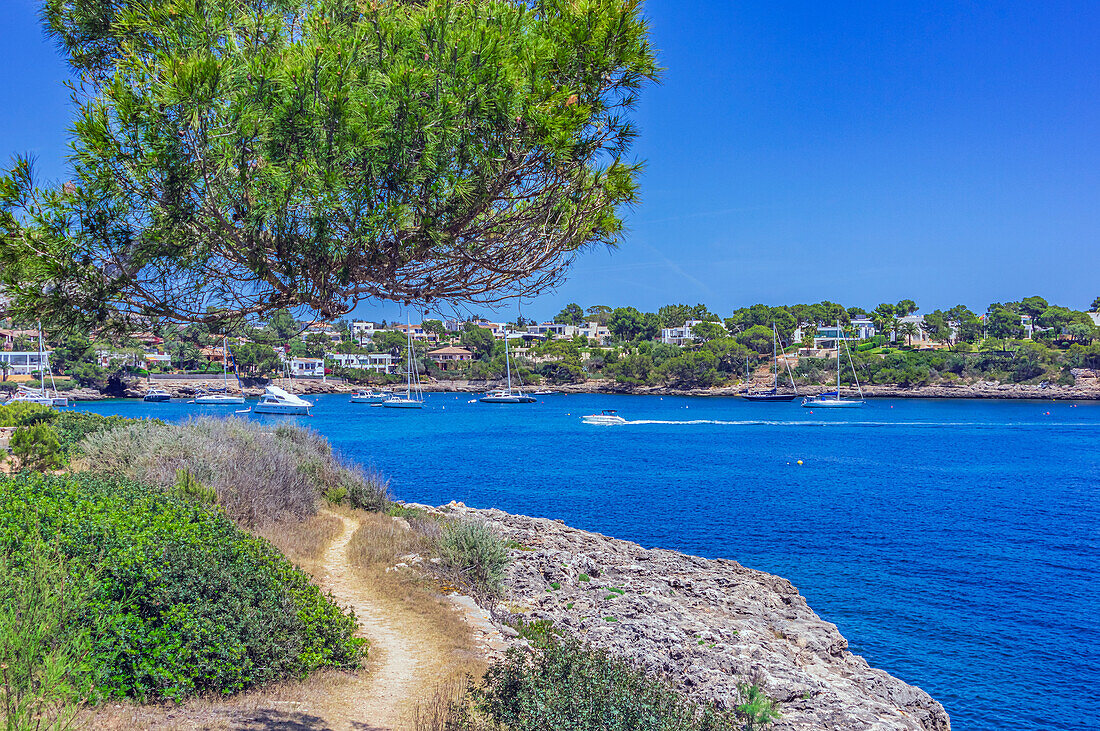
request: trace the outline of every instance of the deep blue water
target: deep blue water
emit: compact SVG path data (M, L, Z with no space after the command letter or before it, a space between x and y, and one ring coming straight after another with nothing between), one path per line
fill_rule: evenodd
M468 394L432 394L424 411L399 411L348 404L348 396L319 396L312 418L295 419L325 434L344 457L383 470L398 498L434 504L457 500L476 506L562 519L571 525L635 541L711 557L724 557L791 579L819 615L837 624L853 650L868 661L931 693L946 706L957 730L1097 728L1100 703L1100 584L1100 403L874 400L861 410L811 413L795 404L750 404L738 399L584 395L550 396L531 406L472 404ZM197 413L231 414L233 408L109 401L76 406L102 413L181 419ZM615 407L628 419L651 422L603 428L581 424L580 415Z

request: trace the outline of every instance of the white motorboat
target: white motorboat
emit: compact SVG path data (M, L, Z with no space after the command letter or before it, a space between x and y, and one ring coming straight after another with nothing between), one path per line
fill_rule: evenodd
M296 415L309 415L313 403L288 392L276 386L269 385L258 403L251 409L253 413Z
M407 345L407 386L404 392L398 392L403 395L392 393L382 401L382 406L386 408L414 409L423 408L424 405L418 370L414 356L411 323L407 329L408 340Z
M617 411L606 409L597 414L587 415L582 417L582 421L587 424L596 425L619 425L628 423L626 419L617 415Z
M508 347L508 334L506 331L504 339L507 381L507 387L494 389L478 400L483 403L511 404L520 403L534 403L537 399L528 395L519 386L513 391L510 365L511 359Z
M156 386L151 386L146 392L143 397L143 402L158 403L167 402L171 400L171 393L160 387Z
M362 389L352 395L350 399L351 403L381 404L386 400L393 397L393 393L387 390L379 391L370 391Z
M246 403L243 395L235 396L228 393L227 364L230 355L227 343L227 338L223 337L223 388L218 390L209 390L201 395L192 400L194 404L214 405L238 405Z
M844 339L839 320L837 320L837 387L835 391L820 394L812 398L805 398L800 405L807 408L859 408L865 405L862 392L850 353L845 342L845 349L848 355L854 381L860 396L859 400L849 399L843 399L840 392L841 384L841 343Z

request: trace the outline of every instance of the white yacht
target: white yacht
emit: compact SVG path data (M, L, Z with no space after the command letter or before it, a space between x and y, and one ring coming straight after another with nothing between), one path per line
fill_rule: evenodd
M273 385L269 385L258 403L251 408L252 413L299 415L309 415L313 403L288 392L283 389Z
M407 386L405 392L392 393L382 402L382 406L386 408L416 409L423 408L424 403L417 366L414 356L411 325L407 329L408 340L407 345Z
M606 409L597 414L587 415L582 417L583 423L595 425L619 425L628 423L626 419L617 415L617 411Z
M513 390L510 366L511 360L508 347L508 333L506 332L504 337L507 380L507 387L495 389L479 399L480 402L505 404L522 403L536 403L536 398L526 394L520 386Z
M246 403L243 395L235 396L228 393L227 367L227 363L229 356L229 351L227 345L227 338L223 338L223 388L217 391L211 390L204 393L196 397L192 402L196 404L215 405L238 405Z
M351 396L350 403L382 404L384 401L393 396L392 392L388 390L376 391L360 389Z
M859 393L859 399L843 399L840 393L841 383L840 379L841 367L841 343L844 339L839 320L837 320L837 387L835 391L824 393L812 398L805 398L800 405L807 408L859 408L865 405L862 392L850 353L845 342L844 346L849 358L854 380Z

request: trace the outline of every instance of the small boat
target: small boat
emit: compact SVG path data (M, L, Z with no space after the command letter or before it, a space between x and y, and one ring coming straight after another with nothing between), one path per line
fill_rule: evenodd
M773 386L770 390L759 392L746 392L741 395L745 400L755 402L789 402L798 397L797 389L789 363L785 360L793 393L781 393L778 388L778 332L773 322Z
M192 401L197 404L214 405L237 405L244 404L245 400L244 396L234 396L224 392L216 391L208 391L198 396Z
M843 339L839 319L837 325L837 387L835 391L827 392L812 398L805 398L800 405L807 408L859 408L865 405L862 392L850 353L845 342L845 349L848 353L850 365L852 369L853 377L860 396L859 400L849 399L843 399L840 394L841 383L840 379L841 367L841 353L840 346Z
M233 396L228 393L227 366L227 362L230 354L228 349L227 338L223 337L223 388L215 390L211 389L187 403L203 404L206 405L238 405L246 403L243 395L239 396Z
M314 403L305 400L276 386L269 385L258 403L252 407L252 412L266 414L303 415L310 415L310 409Z
M369 391L364 389L360 389L351 396L350 403L380 404L393 396L392 392L387 390L379 391Z
M407 386L402 396L392 393L381 402L382 407L388 408L415 409L423 408L424 403L420 383L419 375L414 355L411 324L407 329L408 340L407 345Z
M617 415L616 410L605 409L598 414L587 415L582 417L582 421L587 424L598 425L619 425L627 423L626 419Z
M23 386L19 386L16 391L6 403L8 405L15 403L32 403L51 407L55 406L54 399L55 398L46 393L44 389L36 389Z
M504 337L507 380L507 387L495 389L478 399L482 403L510 404L523 403L536 403L536 398L526 394L520 387L513 390L510 365L511 359L508 347L508 333L506 332Z
M532 393L532 395L537 396L541 396L556 395L560 393L557 391L549 390L539 390Z
M478 399L481 403L532 403L537 402L535 398L518 389L514 391L509 388L501 388L489 392L484 396Z
M171 400L171 394L162 388L155 386L151 386L146 392L143 397L143 402L158 403L167 402Z

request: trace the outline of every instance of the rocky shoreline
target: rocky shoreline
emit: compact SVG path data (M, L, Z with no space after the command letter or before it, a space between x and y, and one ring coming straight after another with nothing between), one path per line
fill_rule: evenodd
M646 549L634 543L572 528L559 521L515 515L451 503L441 508L421 508L485 521L516 545L505 584L506 599L488 608L501 632L512 643L526 643L513 628L517 621L549 620L590 644L625 657L666 678L691 697L727 706L737 699L737 684L752 678L781 703L782 718L772 727L778 731L830 729L853 731L950 731L950 719L942 705L922 690L869 665L862 657L853 654L836 626L818 617L790 581L725 560L711 560L662 549Z
M954 382L920 386L870 385L862 387L867 398L935 398L1038 400L1100 400L1100 371L1079 369L1073 372L1075 385L1049 384L1045 386L1032 384L1017 384L982 381L971 383ZM633 386L608 380L591 380L584 383L544 387L562 394L601 394L717 397L739 396L746 389L744 384L706 388L683 389L664 386ZM190 398L203 389L222 387L220 377L207 380L187 379L158 379L154 384L168 391L176 398ZM481 393L503 385L500 381L428 381L422 385L425 392ZM297 379L292 386L296 393L307 395L354 392L361 387L334 379L326 381ZM118 397L90 388L82 388L64 392L71 400L82 401ZM126 383L122 397L141 398L148 386L147 382L134 380ZM828 386L800 387L800 395L811 396L833 389ZM243 390L244 396L257 397L263 393L263 385L248 385ZM286 386L285 381L275 381L279 385Z

